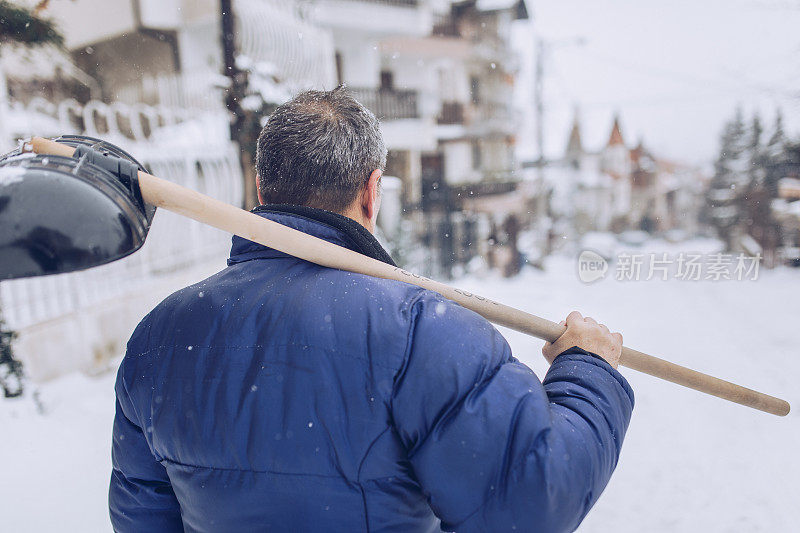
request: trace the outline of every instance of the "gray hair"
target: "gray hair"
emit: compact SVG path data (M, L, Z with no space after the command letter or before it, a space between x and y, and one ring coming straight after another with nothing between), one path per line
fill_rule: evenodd
M387 151L375 115L357 101L341 86L331 91L305 91L275 109L259 135L257 146L256 167L259 191L265 203L302 205L341 212L352 203L372 172L385 167Z

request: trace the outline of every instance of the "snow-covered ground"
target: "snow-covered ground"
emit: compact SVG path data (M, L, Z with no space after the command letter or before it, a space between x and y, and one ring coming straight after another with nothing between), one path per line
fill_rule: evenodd
M797 410L784 419L765 414L623 369L636 392L637 404L617 472L579 532L784 532L800 530L800 458L800 415ZM757 281L615 281L613 264L606 278L588 286L577 279L575 257L559 256L548 259L545 271L527 269L516 279L471 276L456 282L460 287L558 321L575 308L623 332L627 345L786 399L800 410L800 348L800 270L784 268L760 272ZM96 377L73 375L38 387L41 415L31 395L19 401L0 401L0 456L3 464L0 477L0 517L5 531L109 531L106 504L106 489L110 467L109 443L114 407L112 373ZM517 357L529 364L541 377L547 369L540 352L542 342L508 330L507 335ZM710 251L714 243L697 242L674 245L656 241L646 244L652 251Z

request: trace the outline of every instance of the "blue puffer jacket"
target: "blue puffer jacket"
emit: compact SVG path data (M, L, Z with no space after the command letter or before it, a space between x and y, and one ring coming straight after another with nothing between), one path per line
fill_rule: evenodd
M575 529L599 496L614 470L633 407L633 394L625 379L600 358L574 349L558 357L541 383L530 369L513 358L507 342L491 324L473 312L418 287L317 266L235 237L228 269L171 295L142 320L131 338L117 378L110 508L114 529L133 532L378 531L569 531ZM313 218L267 211L260 215L343 246L358 249L351 235Z

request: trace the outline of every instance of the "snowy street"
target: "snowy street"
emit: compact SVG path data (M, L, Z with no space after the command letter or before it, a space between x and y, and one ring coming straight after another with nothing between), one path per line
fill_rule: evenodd
M795 411L781 418L736 405L621 368L636 393L636 406L617 472L579 532L631 532L654 531L685 532L786 532L795 530L800 520L799 462L796 455L800 445L800 391L794 383L800 375L797 326L800 322L800 269L761 270L756 281L615 281L612 267L605 279L588 286L577 279L575 256L560 255L547 259L545 272L526 267L522 275L511 279L473 276L454 282L456 286L554 320L561 320L574 308L624 333L625 345L790 401ZM38 386L41 415L30 392L20 401L0 400L0 454L4 459L0 496L4 531L109 531L105 494L110 470L110 434L114 411L113 370L96 378L75 374ZM543 377L547 366L540 352L542 342L511 331L504 331L516 355ZM708 240L674 245L651 240L646 249L671 252L709 249Z
M578 533L800 533L800 31L800 0L674 2L490 0L70 0L0 0L0 533L218 531L531 531L577 528ZM491 325L457 305L543 336L553 344L523 333ZM758 410L666 381L677 381L764 409ZM549 384L546 395L527 368ZM113 391L121 365L119 403Z

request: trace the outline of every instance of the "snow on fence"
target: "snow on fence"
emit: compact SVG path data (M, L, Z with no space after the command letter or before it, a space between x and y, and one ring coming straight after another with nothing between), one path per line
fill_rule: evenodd
M189 108L159 105L153 106L137 103L114 102L110 103L94 100L82 104L72 98L53 103L41 97L34 97L28 102L9 102L4 111L5 120L0 126L0 154L10 148L9 140L37 135L42 136L55 136L67 133L76 133L101 138L125 148L141 146L143 151L156 143L162 149L180 149L188 146L207 145L223 146L229 143L227 114L221 103L215 108ZM140 159L134 150L128 150Z
M142 316L160 300L171 292L205 277L224 266L230 244L230 234L160 209L156 214L147 240L142 249L124 259L85 271L37 278L3 281L0 285L0 306L9 326L21 333L14 350L23 361L32 379L40 381L77 369L96 370L105 367L110 359L122 353L126 340ZM149 168L153 174L234 205L240 205L243 193L242 175L235 146L218 132L226 130L225 117L212 114L192 116L186 109L167 110L140 105L128 106L91 102L85 106L70 100L56 104L34 99L26 106L12 103L13 136L78 133L101 137L120 146ZM133 110L152 121L150 127L120 127L119 111Z
M116 100L136 105L143 103L154 105L160 105L175 109L187 109L211 111L219 110L223 100L221 88L229 84L229 79L220 74L207 71L200 71L187 73L164 73L156 75L143 75L134 82L118 89L116 93Z

